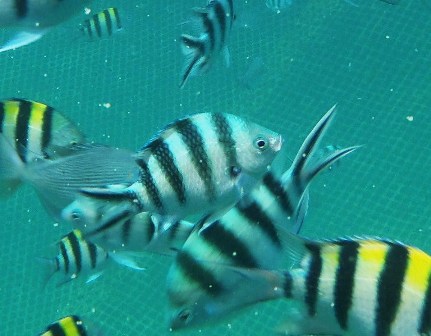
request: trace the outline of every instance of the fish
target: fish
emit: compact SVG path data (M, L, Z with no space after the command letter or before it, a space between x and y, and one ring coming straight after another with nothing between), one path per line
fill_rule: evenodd
M83 274L89 275L86 283L96 280L101 275L109 260L112 260L122 265L138 270L144 270L144 268L140 267L127 255L115 252L109 252L103 249L99 246L85 239L81 231L76 229L62 237L58 243L58 255L54 258L40 258L39 260L46 265L48 277L48 281L56 274L61 274L65 278L56 285L59 286L77 278Z
M84 223L98 233L111 228L118 223L141 212L148 212L170 217L174 220L184 219L188 216L221 212L230 207L259 181L281 149L283 140L281 135L264 127L231 114L221 113L201 113L178 119L157 134L136 154L136 162L140 169L139 179L128 187L109 186L105 188L85 188L81 190L82 196L65 208L62 214L64 220L71 223L78 222Z
M73 145L81 144L85 142L85 137L78 127L62 113L49 105L29 99L13 98L0 101L0 131L15 149L21 160L25 163L41 159L52 159L67 154Z
M431 256L418 248L396 241L388 239L364 237L342 238L327 240L311 240L289 235L292 259L296 259L296 267L272 270L252 269L230 269L232 276L242 276L242 287L249 287L249 296L244 298L237 296L231 299L242 301L244 307L259 302L285 298L294 304L283 312L282 322L275 330L281 335L347 335L351 336L374 335L396 336L413 335L431 335Z
M289 169L279 176L272 170L267 172L260 183L248 194L243 196L236 205L217 220L209 223L199 223L176 256L167 276L167 288L169 303L169 327L174 330L200 325L224 317L225 310L223 304L232 289L239 290L237 284L241 277L226 277L225 265L239 267L272 269L278 267L284 254L285 246L279 234L279 225L297 234L302 224L307 208L308 189L311 182L320 172L341 158L355 151L359 147L350 147L335 151L317 160L313 157L323 136L326 132L334 116L335 105L319 121L304 141ZM217 308L218 304L224 308Z
M235 18L235 14L233 0L210 0L206 6L202 8L196 8L192 10L200 26L198 36L194 36L187 34L181 34L181 48L182 52L185 57L185 62L182 73L179 87L183 88L189 78L206 72L212 65L219 54L223 52L226 66L230 66L230 58L227 43Z
M266 0L266 7L272 10L277 13L281 13L281 11L292 5L292 0Z
M111 230L106 230L100 233L94 234L90 231L87 235L85 224L79 227L83 231L84 235L103 248L107 250L142 252L149 252L164 255L175 255L182 247L184 243L194 229L195 223L190 221L180 220L170 222L168 218L147 212L142 212L132 217L124 220L119 223Z
M112 35L123 28L118 9L114 7L110 7L94 15L90 18L85 20L80 26L81 32L90 38L90 39L108 37Z
M24 163L19 156L15 149L5 138L4 134L0 134L0 196L9 196L23 182L27 183L33 187L46 210L56 221L63 221L61 214L64 208L76 199L80 195L79 191L85 187L101 187L107 184L124 183L128 185L135 181L139 173L132 151L98 144L85 144L73 147L73 151L70 155L58 158L54 160L48 160Z
M78 14L84 7L92 2L92 0L65 0L60 2L56 0L41 1L39 0L2 0L0 3L0 27L13 30L13 37L0 46L0 52L6 51L24 46L34 42L40 39L54 27L59 25L71 17Z
M63 317L52 323L46 327L45 331L39 334L39 336L84 336L89 335L87 328L81 318L77 315L70 315Z

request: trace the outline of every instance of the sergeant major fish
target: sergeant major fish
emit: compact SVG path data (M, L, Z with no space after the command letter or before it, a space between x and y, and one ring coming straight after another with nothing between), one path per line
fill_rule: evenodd
M58 244L59 252L55 258L51 259L39 259L47 264L49 279L55 274L61 274L65 279L58 284L60 285L72 280L83 274L89 275L87 283L96 279L101 275L104 267L106 267L108 260L113 260L122 265L139 270L143 270L144 268L139 267L133 260L123 253L108 252L97 245L83 238L82 232L75 229L61 238Z
M253 303L280 298L285 298L296 303L283 312L283 322L276 330L283 335L339 335L360 336L365 335L388 336L422 336L431 334L431 256L416 248L396 241L366 238L346 238L323 241L308 240L290 236L291 255L300 264L289 271L274 270L236 269L229 270L232 276L242 275L244 290L242 294L233 292L229 300L240 302L245 306ZM247 292L247 296L242 295Z
M144 211L181 219L193 214L213 212L230 206L250 190L255 183L263 176L281 148L283 139L279 134L234 115L219 113L201 113L182 118L169 125L145 145L136 156L140 172L140 179L127 188L113 186L106 188L86 188L82 190L83 197L79 198L63 211L63 218L72 222L80 221L99 232L111 227L123 219Z
M189 77L200 74L208 70L220 52L224 53L226 66L229 66L229 53L226 45L235 17L233 0L210 0L204 8L195 8L193 11L201 26L198 37L185 34L181 35L181 48L186 59L181 79L180 88L184 86Z
M81 24L80 29L83 34L87 35L90 39L97 38L109 37L117 31L122 30L122 25L118 9L114 7L110 7L98 13L93 15L91 18L87 19Z
M61 1L57 0L2 0L0 3L0 27L5 28L14 28L19 31L8 41L0 46L0 52L6 51L24 46L33 42L39 39L49 31L53 27L65 21L76 14L93 0L65 0Z
M290 168L279 178L271 170L265 174L261 183L239 201L235 206L216 221L207 223L203 222L189 237L177 255L167 277L167 289L169 301L171 306L169 318L170 328L178 329L200 324L223 317L228 309L224 307L224 303L231 294L232 289L239 290L241 278L226 275L225 266L260 268L270 269L279 266L285 247L279 233L279 226L286 227L290 219L290 230L297 234L304 218L297 218L298 213L305 213L302 209L306 204L309 184L321 171L357 148L353 147L335 151L316 160L313 156L334 115L335 106L325 114L325 115L306 138ZM232 308L236 302L231 302Z
M45 330L38 336L85 336L89 335L86 327L82 320L79 316L75 315L70 315L61 318L47 326Z

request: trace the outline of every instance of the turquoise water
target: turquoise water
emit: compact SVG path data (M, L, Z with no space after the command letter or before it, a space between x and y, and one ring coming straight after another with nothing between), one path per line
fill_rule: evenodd
M401 240L431 252L428 242L430 209L430 120L431 81L430 52L431 9L425 6L426 1L403 1L396 7L374 0L357 0L358 8L339 0L298 0L285 12L277 15L267 10L263 0L238 1L238 23L230 39L231 67L227 70L220 61L206 76L191 79L182 91L177 88L182 61L177 39L192 7L202 5L206 1L134 1L95 1L91 7L95 12L110 6L117 6L125 19L125 29L110 39L94 42L83 41L75 31L82 16L62 25L35 44L0 55L1 97L24 97L49 103L72 118L93 141L135 149L140 147L155 131L168 122L187 113L222 111L246 116L284 134L286 138L285 149L292 158L302 141L314 124L334 103L338 103L338 114L325 140L327 145L347 146L361 144L366 146L341 162L338 168L323 175L312 185L310 209L304 229L306 236L328 238L343 235L373 235ZM0 228L1 266L0 299L0 335L35 335L56 318L73 313L81 315L109 335L166 335L164 277L171 261L168 257L149 255L143 262L147 268L144 273L113 266L97 281L88 285L75 281L57 288L53 284L42 290L44 273L35 257L52 255L54 242L70 228L56 224L45 212L32 189L25 185L13 197L2 201L2 219ZM264 335L280 320L287 303L273 302L254 307L231 319L198 331L184 331L184 335ZM264 68L244 84L243 78L251 61L256 57L264 62Z

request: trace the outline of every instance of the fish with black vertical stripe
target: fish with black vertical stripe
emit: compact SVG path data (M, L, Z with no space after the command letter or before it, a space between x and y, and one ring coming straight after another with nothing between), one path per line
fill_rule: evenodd
M115 223L144 211L178 219L182 219L188 216L222 211L233 205L261 179L282 147L282 136L264 127L231 114L221 113L202 113L181 118L170 124L147 143L136 155L136 163L140 170L139 179L128 187L108 186L104 188L85 188L81 190L82 196L63 211L63 218L73 223L79 221L85 224L89 230L93 229L100 232L113 227Z
M56 274L60 274L64 279L57 284L60 285L66 283L82 275L88 275L87 283L96 279L101 275L109 260L111 260L128 267L139 270L145 269L136 264L135 260L130 256L125 253L108 252L97 245L85 239L81 231L76 229L62 237L58 243L58 255L54 258L40 258L38 259L46 265L47 273L47 281Z
M233 0L210 0L205 7L193 9L194 17L193 23L199 27L197 32L198 36L194 36L186 34L181 34L181 49L186 59L181 77L180 88L184 86L189 77L195 76L206 72L212 65L219 54L223 52L226 66L229 66L230 58L227 43L235 18Z
M14 35L7 41L0 45L0 52L18 48L29 44L38 40L54 27L66 21L66 20L84 10L85 6L91 3L93 0L65 0L61 1L55 0L48 0L44 1L38 0L0 0L0 28L10 28Z
M81 318L77 315L69 315L61 318L47 326L43 332L38 335L40 336L85 336L90 335L88 330Z
M290 235L292 259L297 261L297 266L286 271L282 270L273 270L228 268L227 272L233 275L241 274L244 288L250 287L248 298L235 296L235 300L241 300L244 306L268 300L284 298L296 303L282 313L283 323L276 328L280 335L344 335L352 336L373 335L380 336L431 335L431 256L419 249L396 241L377 238L345 238L323 241L313 241Z
M230 310L242 305L241 301L230 300L232 291L241 292L241 277L227 276L225 266L273 269L278 267L286 246L280 234L279 226L284 227L297 235L303 222L308 204L308 189L311 182L317 175L343 157L354 151L358 147L351 147L333 151L324 156L314 157L318 151L318 145L326 132L334 116L335 106L323 116L304 141L290 168L279 177L274 171L268 171L264 176L262 182L240 200L235 206L216 221L199 223L200 228L192 232L177 256L169 271L167 279L167 288L170 305L169 320L171 329L178 329L206 323L222 317Z
M87 19L80 25L80 29L83 34L87 36L91 39L102 38L106 38L112 36L116 32L122 30L122 25L118 9L114 7L110 7L98 13L93 15L91 18Z

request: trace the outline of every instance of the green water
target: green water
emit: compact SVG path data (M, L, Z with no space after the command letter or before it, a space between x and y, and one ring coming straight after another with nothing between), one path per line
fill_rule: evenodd
M79 38L75 29L82 16L62 25L35 44L0 55L0 97L24 97L49 103L72 118L92 140L133 149L140 147L157 129L175 118L191 112L224 111L246 116L284 134L286 138L285 149L293 158L301 142L315 123L334 103L338 103L338 114L323 144L345 146L364 144L363 148L346 159L334 170L321 176L312 186L310 210L303 233L311 237L327 238L343 235L372 235L396 239L422 248L429 253L431 174L428 167L430 163L431 79L431 10L421 1L401 0L397 7L374 0L355 0L359 7L350 6L341 0L296 0L294 6L278 16L267 10L262 0L237 1L239 22L230 39L231 67L227 70L220 62L205 76L191 79L183 90L178 89L182 60L177 40L192 7L204 4L204 0L160 1L95 1L91 7L95 12L110 6L117 6L124 18L125 29L110 39L90 43ZM105 335L166 335L164 280L171 258L150 255L143 262L148 269L143 273L113 266L96 282L86 285L76 280L57 289L53 284L42 290L44 273L35 256L52 256L54 242L70 228L63 225L56 226L44 211L32 189L26 185L9 199L2 201L0 235L1 260L0 307L0 335L35 335L54 319L72 313L79 314L103 330ZM287 303L274 302L254 307L225 322L197 331L184 331L183 335L266 335L281 318ZM259 57L265 62L264 72L246 88L237 81L246 71L249 58Z

